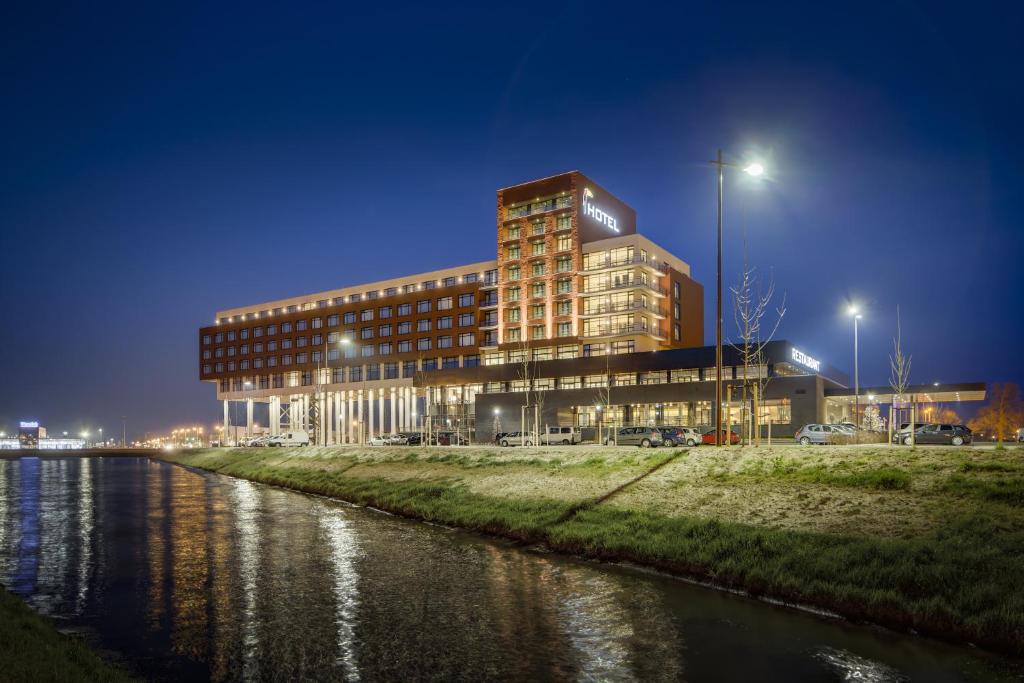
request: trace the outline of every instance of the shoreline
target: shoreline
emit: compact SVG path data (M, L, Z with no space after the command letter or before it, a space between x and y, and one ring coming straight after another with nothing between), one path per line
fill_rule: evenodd
M118 683L136 680L130 674L115 663L108 660L82 639L61 632L51 618L36 611L19 597L0 584L0 660L5 664L0 678L7 680L62 681L66 682L85 680Z
M985 516L1008 512L986 501L982 508L920 536L887 539L738 523L715 516L667 515L658 511L670 507L664 479L670 484L692 452L713 462L720 454L695 449L670 452L599 448L603 461L590 449L447 449L342 447L299 449L216 449L150 454L153 459L335 499L416 520L489 535L577 557L653 570L708 587L849 621L923 635L1017 657L1024 655L1024 615L1011 607L1024 602L1018 569L1007 574L1008 565L1024 563L1022 547L999 568L961 545L985 530L971 527ZM910 495L912 487L889 471L879 477L853 477L845 486ZM995 528L1008 531L1007 543L1024 537L1024 509L1011 504L1008 519L998 519ZM936 457L955 457L961 470L963 456L992 459L1006 456L999 453L955 452L947 450ZM642 488L640 499L662 490L642 504L624 498ZM937 586L924 580L930 570L943 580ZM982 615L966 611L987 598ZM759 483L739 482L756 494ZM562 486L573 495L549 495ZM849 478L844 461L838 469Z

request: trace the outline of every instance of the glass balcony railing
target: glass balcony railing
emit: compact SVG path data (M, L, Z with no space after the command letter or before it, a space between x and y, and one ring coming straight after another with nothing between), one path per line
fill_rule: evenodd
M570 208L572 205L572 197L568 195L544 200L506 209L506 219L513 219L546 212L558 209Z
M642 311L652 313L661 317L665 317L665 311L656 305L642 303L637 301L629 302L600 303L588 305L585 302L582 316L590 316L623 312Z
M652 259L645 259L638 255L632 257L628 257L615 259L608 258L602 259L585 259L584 264L582 269L584 272L601 270L615 267L633 265L644 265L660 273L666 273L668 268Z
M646 283L634 280L616 281L605 283L601 285L585 285L581 292L582 295L586 295L635 288L643 288L657 293L663 295L667 293L666 289L654 283Z
M644 334L652 336L656 338L663 338L658 328L648 326L638 323L633 323L629 324L590 326L585 326L582 336L587 338L596 337L600 337L617 336L629 334Z

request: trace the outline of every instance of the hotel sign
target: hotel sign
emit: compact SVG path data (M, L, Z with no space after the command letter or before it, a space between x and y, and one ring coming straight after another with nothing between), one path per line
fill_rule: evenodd
M791 350L791 358L796 362L814 371L820 371L820 361L806 354L794 347Z
M616 219L611 215L600 209L593 203L594 195L593 191L588 187L584 187L583 194L583 214L590 217L599 223L616 232L619 232Z

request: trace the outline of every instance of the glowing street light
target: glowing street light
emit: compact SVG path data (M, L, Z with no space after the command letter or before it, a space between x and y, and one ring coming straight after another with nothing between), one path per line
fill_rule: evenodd
M717 168L717 280L716 303L716 346L715 405L718 406L715 411L716 428L715 433L715 446L721 446L723 425L722 412L723 395L722 376L722 257L723 247L723 215L724 169L727 167L740 169L752 177L759 177L764 174L765 168L761 163L752 162L742 167L724 160L722 150L719 149L715 160L709 162Z
M848 309L848 314L853 317L854 323L854 358L855 402L855 417L856 427L859 429L861 425L859 409L859 370L858 363L859 359L858 340L858 322L862 317L857 306L851 305ZM859 440L859 431L856 435Z

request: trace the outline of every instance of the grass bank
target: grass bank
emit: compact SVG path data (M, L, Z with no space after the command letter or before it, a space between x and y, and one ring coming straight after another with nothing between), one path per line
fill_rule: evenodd
M1018 655L1024 654L1024 460L1024 451L870 446L697 449L678 451L576 446L549 448L406 448L214 449L159 455L176 463L373 506L403 515L500 535L594 558L631 561L761 595L827 608L849 617L973 643Z
M10 681L71 682L85 681L118 682L134 680L121 670L103 660L81 641L58 632L49 620L35 612L15 596L0 588L0 674L0 680Z

